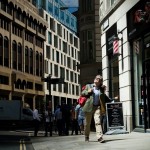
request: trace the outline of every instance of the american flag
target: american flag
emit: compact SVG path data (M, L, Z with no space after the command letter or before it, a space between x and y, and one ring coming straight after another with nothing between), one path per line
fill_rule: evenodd
M116 38L113 42L113 52L114 56L115 54L119 54L119 40L117 39Z

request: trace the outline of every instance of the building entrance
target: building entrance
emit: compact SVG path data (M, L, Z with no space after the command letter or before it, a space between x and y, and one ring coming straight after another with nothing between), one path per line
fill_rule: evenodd
M150 128L150 58L144 62L145 72L144 76L143 77L143 92L144 104L144 108L145 112L144 115L145 129L146 129Z

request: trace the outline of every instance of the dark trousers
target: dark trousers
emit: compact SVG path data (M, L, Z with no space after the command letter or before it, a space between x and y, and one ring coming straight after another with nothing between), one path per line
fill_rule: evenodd
M50 136L52 136L52 132L53 124L52 122L45 122L45 135L46 137L49 131Z
M37 136L37 134L39 130L40 121L39 121L35 119L33 120L34 124L34 136Z
M62 126L63 134L65 135L69 135L69 128L70 120L68 119L62 119Z
M62 134L62 119L58 119L56 122L57 129L58 131L58 135L61 136Z
M100 118L103 132L104 135L107 131L107 118L105 114L101 115Z
M75 130L75 134L78 135L78 130L79 128L78 123L76 119L73 119L72 122L72 134L71 132L72 136Z

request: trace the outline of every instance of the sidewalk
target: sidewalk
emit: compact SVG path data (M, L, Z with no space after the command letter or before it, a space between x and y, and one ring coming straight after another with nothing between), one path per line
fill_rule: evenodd
M0 136L3 140L0 142L4 142L4 141L8 142L9 138L13 139L16 138L16 139L20 137L18 136L23 136L27 138L26 141L32 143L33 146L35 150L61 150L59 149L66 150L150 150L150 133L133 132L125 134L108 135L104 135L105 143L100 143L98 142L96 137L95 132L91 132L90 136L90 140L89 142L85 142L84 139L84 135L76 135L62 136L58 136L55 132L52 137L44 137L44 132L42 131L40 131L37 137L34 137L33 135L33 131L19 131L15 133L13 132L6 132L0 131Z
M89 142L85 142L84 139L84 135L76 135L70 136L72 135L66 136L60 136L37 138L39 137L33 137L31 138L32 144L35 150L61 150L59 149L68 150L150 150L150 133L144 133L134 132L126 134L106 135L104 135L105 143L98 143L94 132L92 132L90 136L90 140Z

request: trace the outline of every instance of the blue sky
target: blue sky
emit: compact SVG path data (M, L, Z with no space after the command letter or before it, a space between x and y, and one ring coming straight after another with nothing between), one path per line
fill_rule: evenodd
M67 7L70 7L69 10L70 12L73 12L77 10L77 8L73 8L73 7L78 7L78 0L62 0ZM72 8L71 7L72 7Z

